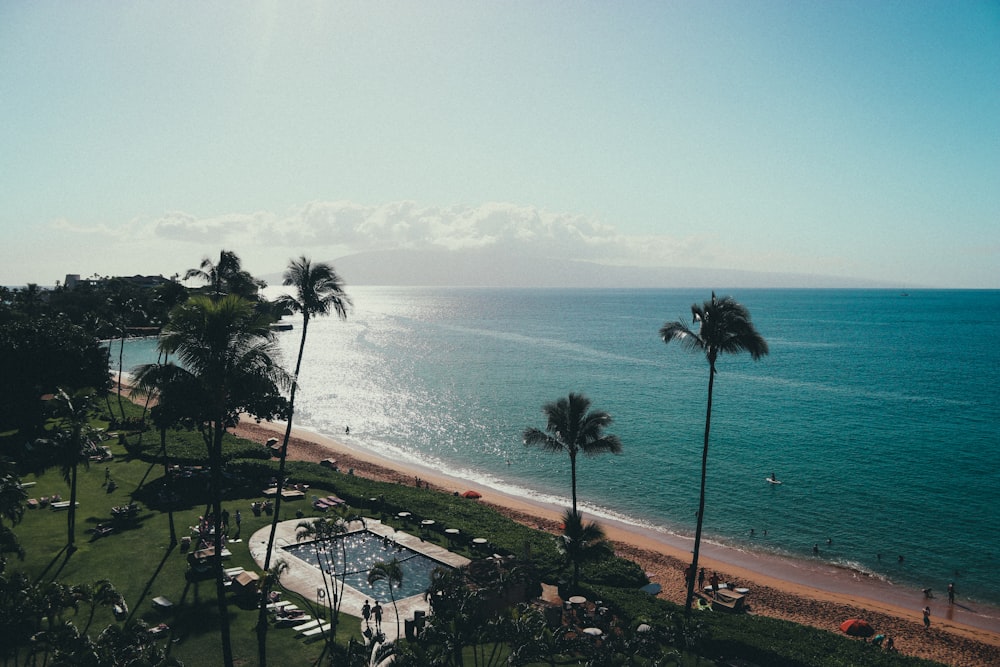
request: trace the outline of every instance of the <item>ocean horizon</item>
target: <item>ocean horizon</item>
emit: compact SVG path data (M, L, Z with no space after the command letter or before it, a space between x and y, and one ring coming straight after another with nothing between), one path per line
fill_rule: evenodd
M1000 587L995 580L1000 544L996 528L1000 519L1000 291L817 289L743 289L726 292L748 308L771 353L756 363L747 356L722 356L717 362L704 528L706 541L732 549L833 566L913 589L932 588L939 598L953 581L960 599L1000 606ZM520 434L528 426L545 427L542 405L575 391L616 419L608 431L622 438L623 454L578 459L578 494L583 511L671 535L692 536L697 506L708 369L704 356L661 341L657 332L665 321L690 321L690 305L710 298L708 289L532 289L348 287L355 306L345 321L319 317L310 322L294 424L398 461L422 465L505 492L567 507L570 488L568 458L524 447ZM155 360L155 340L128 342L124 368ZM300 319L289 318L295 329L277 334L285 365L293 365L300 337ZM773 473L783 484L765 481Z

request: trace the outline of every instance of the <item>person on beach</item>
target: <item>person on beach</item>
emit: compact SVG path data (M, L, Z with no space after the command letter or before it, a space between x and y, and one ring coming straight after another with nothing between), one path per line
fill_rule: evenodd
M923 609L923 622L926 630L930 628L930 617L931 611L929 606L925 606Z
M366 624L366 628L370 628L371 608L369 601L366 599L362 608L362 617Z
M813 553L814 555L818 555L819 553L818 543L815 543L813 549Z
M955 591L954 582L950 582L947 588L949 604L954 604L955 600Z
M374 617L377 631L381 633L381 628L383 612L383 608L377 600L372 610Z
M706 576L704 567L702 567L699 572L698 579L698 585L699 589L704 589L704 584Z
M712 587L713 596L717 598L718 597L717 592L718 594L719 585L720 581L717 573L713 572L710 579L710 583Z

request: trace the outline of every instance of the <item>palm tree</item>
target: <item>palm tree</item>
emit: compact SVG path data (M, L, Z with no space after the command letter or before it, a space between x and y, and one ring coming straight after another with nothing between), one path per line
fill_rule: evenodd
M346 319L348 307L353 304L344 291L343 282L332 266L326 263L312 264L308 258L303 256L296 260L292 260L283 277L283 286L295 287L295 295L284 295L278 299L278 306L282 309L303 315L302 331L289 399L289 407L286 426L280 454L275 505L264 565L265 570L269 569L280 513L288 444L292 429L295 398L309 323L313 316L327 315L334 311L340 319ZM262 667L266 664L266 634L268 627L265 605L261 604L257 627L259 647L259 660ZM266 585L261 587L262 602L266 599L268 592Z
M319 543L316 553L324 589L324 596L331 613L330 637L335 636L339 617L340 603L343 598L347 566L346 545L341 537L350 531L350 522L347 509L337 511L336 516L326 516L307 521L300 522L297 526L296 537L297 541L313 540ZM339 542L341 554L339 575L336 566L336 557L334 553ZM327 581L327 573L331 575Z
M105 579L89 584L80 584L72 587L73 593L77 600L88 603L90 609L86 624L82 630L83 635L88 633L95 614L97 605L110 606L119 603L122 599L121 594L110 581Z
M277 349L267 318L256 313L251 302L233 294L215 300L202 296L193 297L173 310L169 324L165 327L159 341L160 350L175 357L181 364L152 365L138 369L136 378L141 385L152 381L160 374L170 373L187 394L183 402L185 416L198 423L208 451L212 510L214 521L214 551L213 564L219 608L224 664L231 667L233 660L221 557L223 533L221 521L223 472L222 442L227 425L236 422L241 414L248 413L260 419L287 417L287 403L280 391L291 384L291 379L276 363Z
M6 564L5 553L16 553L20 558L24 558L24 550L11 527L20 522L24 516L28 494L21 485L21 479L12 460L5 458L0 458L0 575L4 572Z
M618 436L603 434L604 429L611 424L613 420L609 413L602 411L588 411L592 402L582 394L570 393L568 398L561 398L544 406L543 411L547 418L545 431L535 428L527 428L522 435L525 446L537 445L546 451L555 453L568 452L571 465L572 507L573 514L577 512L577 496L576 459L579 452L592 456L608 452L616 454L621 452L622 446Z
M401 586L403 579L403 572L398 558L394 558L387 562L383 561L379 561L373 564L369 572L367 580L369 585L373 586L376 582L383 581L387 583L396 618L397 638L399 637L399 616L393 589L396 586Z
M573 567L572 590L576 589L579 579L579 569L582 564L600 561L613 555L613 550L603 530L597 522L590 522L584 523L582 515L572 510L567 510L563 516L563 534L557 540L557 549Z
M197 413L200 399L197 379L180 367L166 362L166 355L161 351L156 364L140 365L133 370L135 377L133 392L137 395L146 397L146 405L155 397L156 403L150 411L150 417L160 436L160 451L164 472L163 482L169 496L173 496L173 477L170 473L170 466L167 445L167 429L179 423L187 417ZM169 542L171 548L178 543L174 517L174 502L167 503L168 517Z
M195 278L203 280L208 284L210 294L216 299L226 294L234 294L250 300L256 300L260 288L264 286L262 282L255 280L249 273L242 269L241 260L235 252L226 250L221 250L218 263L214 263L210 258L204 258L200 264L200 268L192 268L185 273L184 280Z
M692 563L689 572L685 612L690 617L694 593L695 576L697 570L704 515L706 482L714 380L716 372L716 363L719 353L736 354L747 351L755 362L769 353L766 342L753 325L748 310L729 296L717 298L713 291L711 299L700 306L696 304L691 306L693 322L699 325L698 332L694 331L681 321L665 323L659 333L665 344L675 340L690 350L703 352L709 364L709 373L698 513Z
M84 447L89 444L91 429L89 422L94 411L92 401L93 389L80 389L70 396L65 389L59 388L53 400L57 416L60 420L60 430L57 434L55 440L64 479L70 486L70 495L68 511L67 553L71 554L76 550L75 541L75 529L77 486L77 470L81 461L88 466L89 460L84 454Z

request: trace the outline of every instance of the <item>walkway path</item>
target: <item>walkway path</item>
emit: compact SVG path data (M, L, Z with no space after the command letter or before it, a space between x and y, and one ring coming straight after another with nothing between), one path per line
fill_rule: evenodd
M301 521L297 519L280 522L277 527L272 565L278 560L284 560L289 567L281 576L282 586L301 595L314 604L323 604L324 600L317 600L317 591L324 589L322 577L318 568L281 549L280 547L297 544L296 530ZM356 521L351 524L351 532L366 529L370 532L381 537L388 537L397 543L451 567L461 567L469 563L469 559L408 533L396 530L377 519L365 518L364 522ZM364 621L360 618L362 607L366 599L375 604L370 595L345 585L340 613L358 618L363 633L365 629ZM430 608L423 595L415 595L396 602L399 617L398 630L402 634L405 619L414 619L414 612L419 610L429 614ZM263 568L270 529L269 525L254 533L248 541L248 548L258 567ZM383 611L382 629L386 641L394 641L398 638L396 617L391 600L381 600Z

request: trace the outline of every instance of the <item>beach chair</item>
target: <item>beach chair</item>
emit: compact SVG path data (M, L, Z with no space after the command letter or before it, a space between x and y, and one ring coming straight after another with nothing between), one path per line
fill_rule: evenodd
M313 617L304 614L300 616L290 617L281 617L275 620L275 625L278 627L295 627L313 620Z
M315 619L305 623L295 626L295 629L298 633L302 633L315 627L321 625L322 621L317 619Z
M305 631L301 633L303 637L313 637L327 631L330 627L329 623L324 622L317 626Z
M269 611L276 611L292 605L292 602L287 600L281 600L283 601L278 601L267 604L266 609Z
M152 599L153 606L159 610L164 611L171 609L174 603L164 596L159 596Z

